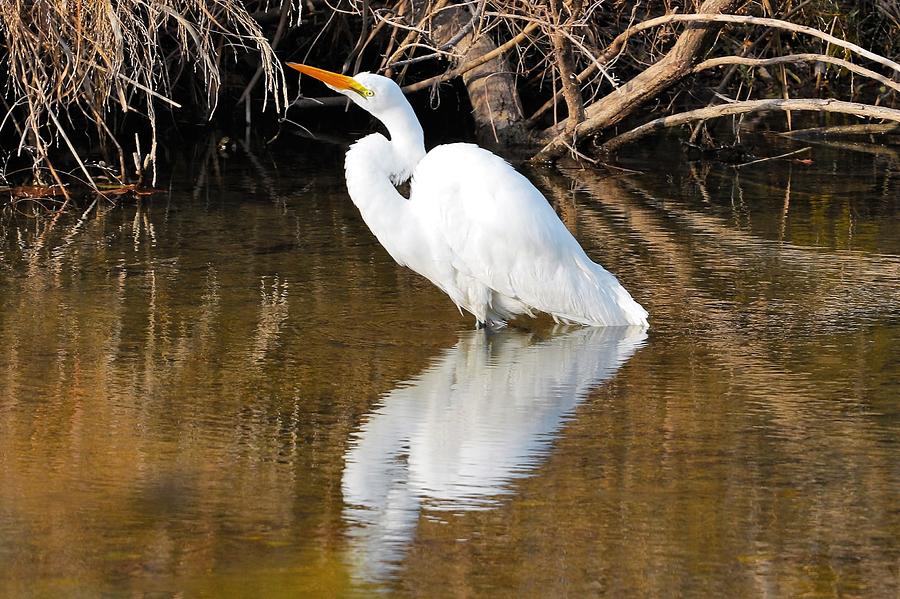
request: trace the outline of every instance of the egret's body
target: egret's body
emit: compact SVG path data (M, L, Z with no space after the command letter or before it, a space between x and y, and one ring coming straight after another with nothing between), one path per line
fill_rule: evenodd
M347 152L345 168L349 194L371 231L394 259L429 279L452 299L456 305L474 315L479 325L500 326L517 315L544 311L557 320L588 325L646 325L647 314L610 272L592 262L538 190L504 160L476 145L459 143L439 146L425 153L423 130L398 85L384 77L363 72L352 78L300 65L290 65L320 79L378 118L387 128L391 140L376 132L361 139ZM409 199L403 197L394 186L411 178Z

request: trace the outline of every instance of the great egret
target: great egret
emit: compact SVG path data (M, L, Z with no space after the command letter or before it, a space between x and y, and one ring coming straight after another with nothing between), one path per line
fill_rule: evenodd
M473 144L459 143L438 146L426 153L423 130L400 87L389 78L365 72L350 77L294 62L286 65L319 80L380 120L390 134L390 141L377 132L355 142L346 154L345 171L349 194L372 232L397 263L420 273L447 294L458 307L474 314L477 326L500 327L516 314L549 313L556 321L589 325L646 325L648 315L611 273L592 261L557 216L541 193L522 175L501 158ZM404 199L395 186L411 178L410 197Z

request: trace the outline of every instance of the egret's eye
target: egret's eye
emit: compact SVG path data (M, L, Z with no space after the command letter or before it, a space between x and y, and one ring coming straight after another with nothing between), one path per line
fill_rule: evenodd
M366 87L358 81L352 78L347 77L348 84L342 87L342 89L351 90L364 98L368 98L374 96L375 92Z

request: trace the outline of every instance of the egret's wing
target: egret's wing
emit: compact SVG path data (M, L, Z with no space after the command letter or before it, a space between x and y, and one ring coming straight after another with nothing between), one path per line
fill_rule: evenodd
M583 252L540 193L522 176L500 158L476 146L468 144L454 144L436 147L421 162L414 173L412 199L418 212L426 216L429 226L440 232L443 239L451 249L455 267L501 292L515 297L536 283L546 269L573 255Z
M411 201L424 223L442 236L450 255L436 257L449 261L454 268L508 297L517 299L532 307L567 319L590 324L644 324L647 315L611 274L590 260L539 191L525 178L499 157L474 145L453 144L435 148L419 163L414 174Z

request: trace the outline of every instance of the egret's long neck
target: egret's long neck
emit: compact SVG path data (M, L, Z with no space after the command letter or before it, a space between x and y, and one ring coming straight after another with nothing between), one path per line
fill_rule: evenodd
M375 116L387 127L390 138L390 144L394 157L393 170L390 174L395 183L399 183L409 178L419 161L425 156L424 137L423 130L411 106L404 100L389 110Z
M404 258L414 248L419 228L414 223L408 201L397 191L391 178L396 176L397 161L394 141L389 141L378 132L363 138L351 146L346 155L345 170L348 192L369 228L396 261L402 265L409 264Z
M349 194L369 228L397 262L406 266L410 252L417 252L419 228L414 222L408 202L394 186L410 178L418 162L425 156L423 131L410 105L401 97L401 101L385 111L375 115L387 128L391 139L387 140L380 134L372 134L360 140L351 147L346 156L345 171Z

